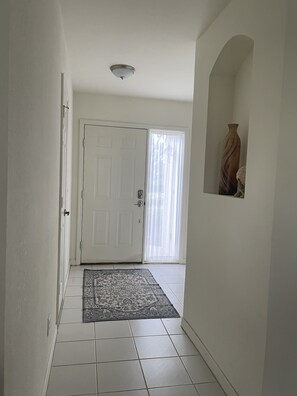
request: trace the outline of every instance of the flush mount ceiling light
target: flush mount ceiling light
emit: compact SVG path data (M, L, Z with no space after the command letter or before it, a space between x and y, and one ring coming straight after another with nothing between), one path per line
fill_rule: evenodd
M135 71L135 68L129 65L121 64L115 64L110 67L111 72L117 77L122 79L122 80L129 77L133 75Z

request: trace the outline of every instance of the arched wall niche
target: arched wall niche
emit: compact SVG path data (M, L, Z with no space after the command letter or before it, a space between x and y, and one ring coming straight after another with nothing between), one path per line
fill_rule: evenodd
M247 150L249 125L250 102L254 41L250 38L243 35L238 35L230 39L222 49L211 71L209 81L208 115L207 122L206 150L205 155L204 188L204 193L218 194L221 161L224 138L228 131L228 123L239 123L238 131L241 141L240 167L247 164Z

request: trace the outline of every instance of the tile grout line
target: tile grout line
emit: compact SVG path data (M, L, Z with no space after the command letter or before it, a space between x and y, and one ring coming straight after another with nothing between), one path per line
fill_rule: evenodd
M180 359L192 383L196 390L197 392L196 386L194 385L206 384L217 383L217 381L211 381L195 382L193 381L181 357L180 358ZM184 356L182 357L193 356L198 356L196 355L186 355L188 356ZM200 354L200 356L202 359L204 363L204 360L201 356Z
M181 358L180 357L179 353L174 343L171 338L171 334L170 336L169 332L162 319L161 320L161 321L164 327L171 342L177 354L177 357Z
M99 384L98 367L98 360L97 353L96 336L96 329L95 322L93 322L94 330L94 338L95 356L95 363L96 381L96 393L99 394ZM83 314L83 309L82 312Z
M126 360L120 360L104 361L102 362L98 361L95 363L96 362L80 363L62 364L56 365L52 365L52 367L59 367L78 366L93 365L97 363L97 364L114 363L126 362L139 361L145 360L150 361L148 360L163 359L168 359L179 358L179 356L167 356L166 357L162 357L142 358L137 358ZM193 381L193 384L200 385L198 384L216 383L216 381L203 381L205 382L194 383ZM183 386L181 385L170 385L173 386ZM195 355L190 355L193 356Z
M149 395L149 390L146 378L144 372L141 362L137 347L131 325L129 319L128 321L128 325L131 332L132 337L134 345L138 359L138 360L141 370L144 380L147 392Z
M163 359L169 359L185 357L190 356L198 356L196 355L186 355L184 356L166 356L160 357L140 358L138 357L133 359L119 360L112 360L102 361L97 361L97 356L96 358L96 362L78 363L62 364L58 364L52 365L52 367L56 367L75 366L80 366L97 364L106 363L116 363L123 362L140 361L145 360L150 361L148 360ZM200 384L213 383L217 383L217 381L202 381L204 382L199 382L197 383L193 382L193 384ZM97 341L95 340L88 340L91 341ZM81 341L79 342L83 342L85 341Z
M176 347L171 338L171 334L170 336L169 332L162 319L161 320L162 322L164 327L165 327L167 333L175 349L182 364L185 369L186 372L195 389L196 392L199 396L199 394L196 388L194 383L193 383L192 379L181 358L181 357L178 352Z
M149 393L149 390L143 370L141 362L141 360L163 359L177 358L179 359L187 374L191 382L191 385L193 385L196 393L199 395L194 382L193 381L180 356L172 340L168 330L167 329L163 321L163 319L160 319L162 324L165 329L167 334L165 335L158 335L161 336L168 336L177 354L177 356L158 357L155 357L140 359L136 345L135 341L135 337L132 331L132 334L135 346L140 363L143 374L147 388L147 389ZM154 387L154 389L166 388L166 386L162 387ZM178 386L184 386L182 385L175 385ZM130 322L129 320L129 324L130 326ZM196 355L191 355L194 356Z

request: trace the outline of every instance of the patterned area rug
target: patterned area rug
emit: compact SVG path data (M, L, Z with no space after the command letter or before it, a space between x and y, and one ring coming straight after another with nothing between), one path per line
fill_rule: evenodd
M105 270L90 270L84 269L83 296L83 322L92 322L122 320L164 318L177 318L179 315L161 288L155 280L150 271L146 269L127 269Z

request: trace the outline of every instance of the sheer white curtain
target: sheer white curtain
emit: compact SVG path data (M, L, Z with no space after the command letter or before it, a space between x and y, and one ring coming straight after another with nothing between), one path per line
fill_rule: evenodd
M146 205L145 239L144 248L144 260L147 262L176 262L180 261L181 241L181 231L183 188L184 158L185 140L184 132L175 131L149 130L149 137L148 163L147 178Z

